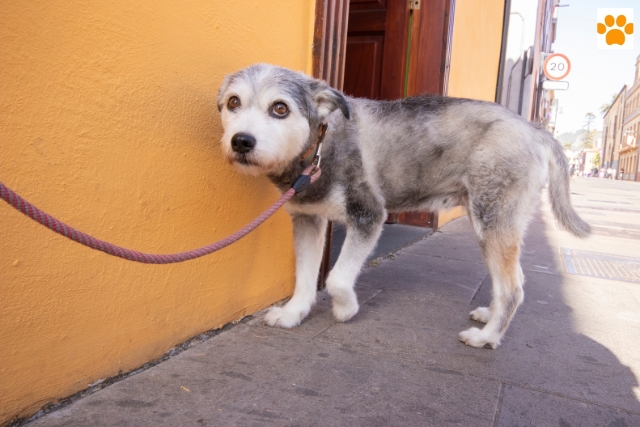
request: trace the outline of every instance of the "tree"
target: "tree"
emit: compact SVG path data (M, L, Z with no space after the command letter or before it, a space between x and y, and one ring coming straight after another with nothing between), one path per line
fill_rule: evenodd
M615 93L611 96L611 100L607 103L604 103L600 106L599 111L602 116L606 115L610 109L614 102L617 96L617 93Z
M596 139L596 136L598 132L597 129L593 129L595 130L590 130L585 133L583 137L582 146L582 148L589 149L594 148Z
M586 128L587 132L590 132L591 128L596 117L592 112L589 112L585 115L583 128Z
M592 163L595 168L599 168L600 166L601 159L600 157L600 153L597 153L594 157L592 161Z
M591 127L593 126L596 116L592 112L588 112L585 116L583 128L586 132L583 138L582 145L583 148L593 148L595 141L595 137L597 133L597 130L592 130Z

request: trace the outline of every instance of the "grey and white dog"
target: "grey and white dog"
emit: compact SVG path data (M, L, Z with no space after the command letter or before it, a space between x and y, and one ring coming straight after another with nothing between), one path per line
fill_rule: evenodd
M219 91L218 104L224 129L221 144L224 155L240 172L265 175L282 191L286 191L295 179L311 162L320 124L326 121L328 128L322 151L321 178L305 191L294 196L286 207L293 221L296 262L296 281L294 295L284 306L271 308L264 319L268 325L288 328L295 327L308 315L316 297L316 283L324 245L327 221L337 221L346 225L347 234L340 256L325 282L333 303L333 314L338 321L350 320L359 310L354 284L364 262L376 244L388 212L411 211L437 211L461 205L466 207L493 283L493 299L489 307L480 307L469 313L472 319L486 324L483 329L471 328L460 333L458 338L468 346L496 348L523 298L523 274L519 261L522 238L542 190L548 181L552 210L559 223L575 236L586 237L590 232L590 226L579 218L570 203L568 165L561 146L552 136L499 105L481 101L433 96L419 96L396 101L378 101L350 98L319 80L276 66L257 64L227 76Z

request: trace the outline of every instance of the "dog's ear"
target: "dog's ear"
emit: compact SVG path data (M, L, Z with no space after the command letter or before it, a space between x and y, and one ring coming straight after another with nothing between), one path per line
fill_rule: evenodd
M318 82L313 93L313 99L317 107L318 114L321 120L324 120L330 113L339 108L346 119L350 119L350 110L345 96L339 91L327 85L323 82Z
M223 106L222 101L223 101L223 97L228 87L232 81L233 74L226 75L221 85L218 93L217 102L217 106L219 111L221 112Z

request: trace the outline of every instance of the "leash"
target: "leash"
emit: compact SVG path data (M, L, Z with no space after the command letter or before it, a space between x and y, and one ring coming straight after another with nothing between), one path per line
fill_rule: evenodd
M7 203L33 220L61 235L92 249L98 250L113 256L136 262L148 264L165 264L176 263L198 258L225 248L250 233L272 215L296 194L303 191L320 177L321 173L319 166L322 141L327 125L321 125L322 131L318 136L316 152L312 164L304 170L302 174L295 179L290 189L281 196L278 200L259 216L240 230L221 240L200 248L188 251L171 254L151 254L130 250L93 237L69 226L44 212L23 198L0 182L0 197Z

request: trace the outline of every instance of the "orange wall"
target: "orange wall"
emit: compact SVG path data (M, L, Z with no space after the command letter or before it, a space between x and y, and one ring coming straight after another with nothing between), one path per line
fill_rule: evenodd
M278 193L265 179L237 175L223 159L219 149L221 129L216 103L217 88L225 74L261 60L310 73L314 4L313 0L227 1L59 1L41 1L4 1L0 11L0 180L40 208L75 227L97 237L136 250L159 253L183 251L210 243L242 227L277 198ZM100 379L140 366L194 335L248 315L292 293L294 264L290 220L282 211L246 239L218 253L186 263L164 266L149 266L117 259L66 240L32 221L0 201L0 395L0 425L17 416L28 416L41 406L71 394Z
M456 0L455 4L454 25L448 88L448 95L454 97L460 97L483 100L494 102L495 98L500 55L504 8L505 0Z
M504 4L505 0L456 0L455 5L454 22L448 88L448 96L476 99L495 102L501 45ZM440 227L453 219L466 215L466 210L460 206L439 214L438 222Z

